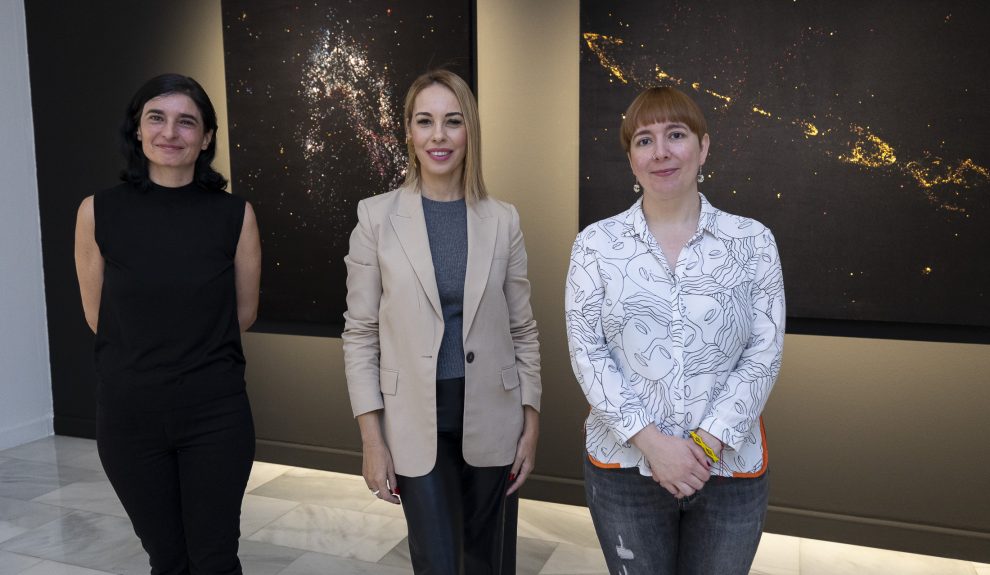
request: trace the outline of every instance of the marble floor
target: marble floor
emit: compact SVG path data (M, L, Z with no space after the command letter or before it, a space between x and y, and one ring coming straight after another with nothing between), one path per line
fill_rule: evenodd
M55 575L148 574L147 558L100 465L94 441L57 435L0 452L0 575ZM392 575L411 574L401 509L372 498L360 477L266 463L256 462L245 495L241 524L241 558L247 575ZM767 533L764 537L751 573L771 575L894 575L990 575L990 565L850 546ZM549 575L608 574L586 508L525 500L520 503L518 574L523 575Z

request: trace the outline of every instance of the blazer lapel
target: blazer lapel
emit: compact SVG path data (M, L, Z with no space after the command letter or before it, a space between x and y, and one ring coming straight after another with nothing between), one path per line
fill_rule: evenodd
M487 199L473 204L469 204L467 209L468 255L465 280L463 310L463 333L464 338L469 333L486 287L493 259L498 227L498 219L491 214Z
M405 254L412 266L425 292L437 315L443 318L439 295L431 253L421 197L416 191L404 187L400 194L396 213L390 215L390 220Z

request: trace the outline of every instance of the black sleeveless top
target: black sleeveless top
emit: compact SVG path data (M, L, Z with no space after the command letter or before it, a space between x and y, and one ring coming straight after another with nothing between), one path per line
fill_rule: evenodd
M96 344L96 365L99 378L99 400L102 407L158 411L194 405L244 391L244 358L240 339L235 286L234 258L246 208L244 199L221 191L210 191L194 183L180 188L166 188L152 184L145 192L128 183L97 193L94 198L95 237L105 262Z

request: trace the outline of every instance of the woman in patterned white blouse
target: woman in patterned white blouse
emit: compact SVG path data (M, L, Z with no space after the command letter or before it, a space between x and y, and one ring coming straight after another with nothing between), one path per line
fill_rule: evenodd
M581 232L574 243L565 294L566 319L573 370L592 408L586 423L586 495L610 573L691 574L747 574L760 539L768 499L767 454L761 414L780 367L784 330L784 293L778 252L772 232L759 222L716 210L698 190L710 140L699 106L679 90L667 87L644 90L627 109L621 127L621 140L642 197L625 212L593 224Z

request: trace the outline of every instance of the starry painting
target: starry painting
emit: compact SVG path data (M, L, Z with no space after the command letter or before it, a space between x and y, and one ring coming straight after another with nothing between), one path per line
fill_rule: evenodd
M582 227L626 209L635 199L634 180L617 135L622 113L638 92L646 87L668 85L684 90L702 107L709 125L711 147L700 189L717 208L760 220L774 230L782 256L789 317L990 327L990 106L990 67L984 38L990 19L981 2L952 0L934 2L889 0L834 3L795 1L736 2L731 0L654 2L639 0L623 2L583 1L581 11L581 79L580 222Z
M377 0L286 2L253 0L223 0L224 47L231 151L232 190L253 203L259 221L264 252L258 330L335 335L340 331L346 306L346 270L343 263L359 200L394 189L403 181L407 162L402 110L406 89L415 77L432 68L445 67L473 82L473 2L443 0L398 2Z

